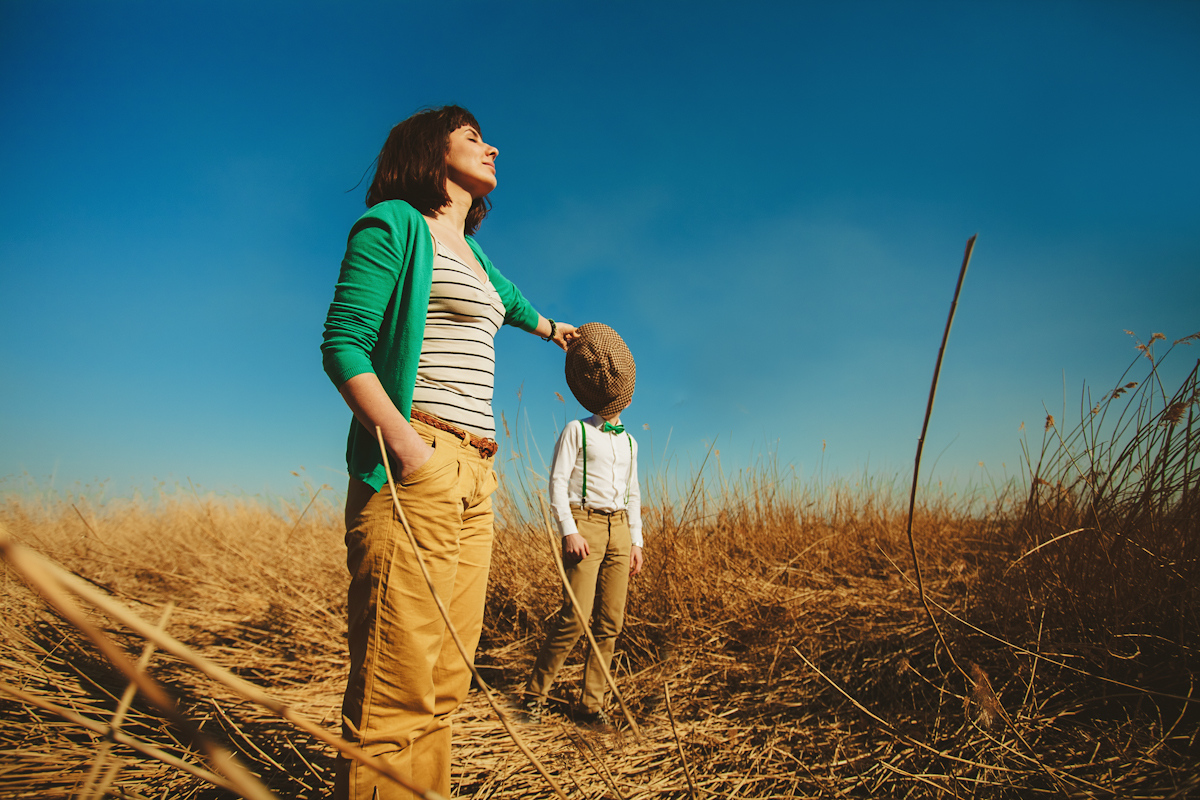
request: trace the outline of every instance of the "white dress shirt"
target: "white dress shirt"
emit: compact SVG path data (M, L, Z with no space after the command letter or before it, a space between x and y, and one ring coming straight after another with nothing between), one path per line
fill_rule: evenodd
M633 546L643 547L640 493L637 472L637 443L628 432L619 434L599 430L606 421L597 414L583 420L573 421L565 427L555 446L549 482L551 510L563 537L579 532L570 510L573 505L610 512L626 510ZM583 430L580 423L586 426L587 492L583 497ZM620 424L618 417L612 423Z

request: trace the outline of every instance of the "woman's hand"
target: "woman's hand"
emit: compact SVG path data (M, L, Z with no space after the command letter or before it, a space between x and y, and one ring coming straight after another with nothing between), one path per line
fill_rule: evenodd
M380 428L388 453L400 462L399 479L404 480L428 461L433 455L433 448L420 437L392 402L375 374L368 372L354 376L343 383L339 390L358 421L369 431L375 433L376 428Z
M401 458L401 468L400 476L401 483L405 480L432 458L434 454L434 448L426 444L424 453L417 452L406 457ZM424 444L423 439L420 443Z
M532 332L547 341L551 341L565 351L569 342L575 337L576 327L570 324L551 320L539 315L539 322L537 326Z
M569 343L576 337L576 330L575 326L565 323L560 322L556 324L555 337L551 340L565 351Z

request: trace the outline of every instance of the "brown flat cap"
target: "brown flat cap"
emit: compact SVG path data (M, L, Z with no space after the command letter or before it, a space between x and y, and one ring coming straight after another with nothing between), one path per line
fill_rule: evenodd
M584 408L603 417L612 417L629 405L634 392L636 373L635 362L627 345L616 331L603 323L589 322L576 329L576 337L569 343L566 358L565 371L567 383L575 397Z

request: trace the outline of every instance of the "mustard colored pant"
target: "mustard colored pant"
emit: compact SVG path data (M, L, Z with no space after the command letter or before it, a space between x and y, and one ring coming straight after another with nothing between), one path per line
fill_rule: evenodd
M470 689L471 675L439 613L386 487L380 492L352 477L346 502L347 561L351 579L348 597L350 675L343 703L343 737L394 766L416 786L450 796L450 716ZM434 456L396 489L439 597L448 608L451 621L472 658L480 637L493 537L492 493L498 485L491 461L453 435L414 421L413 428L435 448ZM343 800L407 800L415 795L370 768L339 757L333 797Z
M607 668L611 665L616 639L622 629L630 569L631 536L627 518L623 512L607 516L581 509L572 509L580 533L588 543L589 555L576 564L565 564L568 581L580 605L582 616L576 613L564 588L562 607L552 620L549 632L537 659L527 687L527 694L545 698L558 673L574 645L583 634L587 620L594 615L592 630L598 649L590 653L586 664L581 704L587 713L601 710L608 685L597 659Z

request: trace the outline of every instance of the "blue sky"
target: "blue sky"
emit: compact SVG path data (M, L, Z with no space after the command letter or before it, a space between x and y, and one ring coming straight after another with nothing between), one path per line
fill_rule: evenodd
M965 485L1016 470L1022 421L1040 436L1044 407L1077 409L1082 382L1108 389L1136 353L1125 329L1177 339L1200 329L1200 5L1192 2L828 3L251 3L11 2L0 3L0 103L0 493L106 485L108 494L191 481L203 491L289 496L303 489L292 471L343 489L347 409L319 367L320 330L350 225L364 209L365 174L392 124L421 107L454 102L472 109L500 153L493 211L476 238L545 315L572 322L605 321L626 336L640 367L636 399L625 417L643 440L643 470L667 457L688 472L714 440L727 470L770 454L799 473L896 474L910 469L934 362L966 238L980 234L943 369L922 473ZM523 422L547 455L563 419L579 413L565 386L560 355L532 336L507 328L498 339L497 411ZM1180 349L1166 367L1176 377L1190 369L1200 351Z

